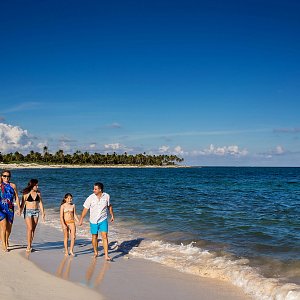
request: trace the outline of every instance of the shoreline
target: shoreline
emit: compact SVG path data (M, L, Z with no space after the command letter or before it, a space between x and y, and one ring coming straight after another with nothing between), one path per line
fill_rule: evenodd
M112 300L126 299L163 300L169 298L176 300L192 300L196 299L209 300L250 300L251 298L240 289L225 281L206 278L184 273L148 260L136 258L112 246L109 252L114 261L106 262L103 257L103 247L99 243L100 257L94 259L90 239L83 236L78 236L75 245L76 257L65 256L63 252L63 235L59 230L41 222L38 225L33 245L34 251L28 255L25 251L26 245L26 227L22 218L16 216L11 238L15 245L9 252L1 254L0 265L1 270L5 270L0 276L4 276L0 290L0 298L21 299L27 300L38 299L43 292L47 291L47 296L42 298L48 300L57 298L67 300L76 299L83 294L90 299L102 298ZM22 289L14 289L10 287L17 283ZM22 290L28 291L26 297L21 297ZM11 279L7 289L7 278ZM117 242L112 239L110 245ZM38 291L35 290L38 282Z
M144 168L163 168L161 169L170 168L190 168L190 166L171 165L161 166L144 165L140 166L134 165L92 165L88 164L84 165L74 164L75 165L67 164L53 164L45 165L47 164L25 163L12 163L8 164L4 163L0 163L0 168L3 169L50 169L71 168L100 168L98 169L105 168L139 168L137 169Z

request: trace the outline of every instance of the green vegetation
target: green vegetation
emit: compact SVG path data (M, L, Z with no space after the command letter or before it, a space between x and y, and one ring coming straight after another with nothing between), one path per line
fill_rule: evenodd
M49 153L47 147L44 148L42 153L31 151L25 156L17 151L14 153L2 154L0 151L0 162L7 163L26 163L49 164L67 164L71 165L75 164L84 165L88 164L93 165L123 165L144 166L148 165L155 166L166 166L175 165L185 160L174 155L146 155L146 153L133 155L130 155L126 153L120 155L114 152L113 154L103 154L97 153L91 154L87 152L76 151L74 154L64 154L64 150L59 150L53 154Z

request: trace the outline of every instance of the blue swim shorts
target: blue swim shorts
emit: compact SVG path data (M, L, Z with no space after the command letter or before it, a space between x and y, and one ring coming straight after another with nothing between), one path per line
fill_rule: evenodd
M108 223L107 219L104 220L96 224L90 223L90 230L91 234L98 234L100 232L108 232Z

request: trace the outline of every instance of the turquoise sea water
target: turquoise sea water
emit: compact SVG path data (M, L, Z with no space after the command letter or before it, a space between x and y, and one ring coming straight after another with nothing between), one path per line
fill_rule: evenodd
M92 193L93 183L99 181L104 183L106 192L110 194L116 217L116 223L110 229L110 235L126 248L126 239L139 241L139 247L129 247L131 255L159 262L182 271L202 276L225 279L241 287L256 299L300 299L300 168L223 168L206 167L204 168L144 168L62 169L25 169L13 170L12 182L16 183L20 191L31 177L39 179L39 184L47 211L49 226L59 226L58 212L60 203L65 193L72 192L79 213L86 197Z

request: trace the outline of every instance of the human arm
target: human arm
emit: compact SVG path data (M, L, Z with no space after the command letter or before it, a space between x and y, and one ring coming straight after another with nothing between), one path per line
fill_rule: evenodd
M76 213L76 207L74 203L74 216L75 220L79 223L79 219Z
M114 222L114 214L112 205L109 205L108 207L111 218L110 222Z
M77 225L81 226L83 222L83 220L86 215L88 211L88 209L84 207L84 208L81 215L79 222L79 224Z
M45 221L45 210L44 209L42 197L40 193L38 193L39 197L40 197L40 201L39 204L40 210L42 214L42 220Z
M23 194L22 199L20 211L20 215L21 215L25 208L26 201L28 196L28 194L24 195Z
M61 205L60 210L60 220L62 227L63 230L67 228L67 226L64 219L64 205Z
M16 213L18 214L16 215L20 215L21 208L20 206L20 202L18 194L17 187L14 183L10 183L10 184L14 190L15 196L15 198L17 206L18 209Z

